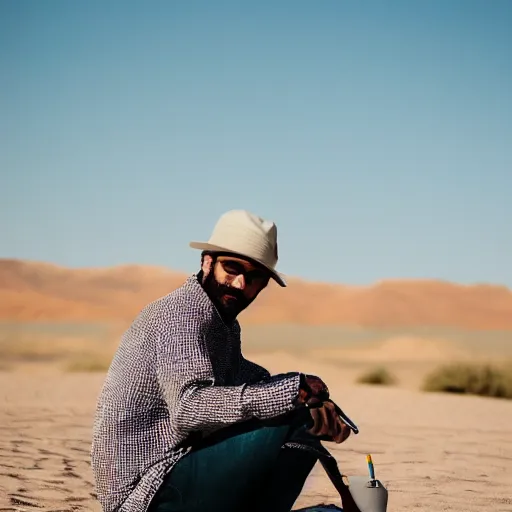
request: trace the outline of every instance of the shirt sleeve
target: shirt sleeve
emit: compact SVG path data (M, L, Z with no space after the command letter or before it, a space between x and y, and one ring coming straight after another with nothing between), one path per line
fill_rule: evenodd
M216 385L215 373L210 356L205 335L202 331L200 322L173 322L166 335L160 335L156 348L156 368L157 378L172 419L173 427L181 437L185 437L193 431L206 431L210 432L228 425L253 418L265 420L281 415L294 409L294 402L299 393L300 373L291 373L276 375L259 382L228 386Z
M243 382L252 383L270 379L271 378L270 374L266 369L259 365L253 362L248 360L241 356L240 369L240 375Z

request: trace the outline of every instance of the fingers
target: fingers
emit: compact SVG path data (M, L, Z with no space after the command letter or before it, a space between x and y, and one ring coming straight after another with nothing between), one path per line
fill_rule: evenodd
M336 411L336 406L333 402L329 401L324 404L325 408L328 409L333 419L335 425L332 432L332 436L334 441L339 444L343 442L350 436L351 432L350 428L340 417Z
M328 435L329 430L328 426L328 422L324 407L320 407L318 408L310 409L310 413L313 419L314 423L313 427L309 431L312 435L321 436Z
M342 420L338 418L339 431L334 440L338 444L339 444L343 442L349 437L351 433L351 429Z
M302 374L300 376L300 383L299 402L308 404L313 399L323 402L329 399L329 391L325 383L318 377L312 375Z
M340 419L335 410L334 404L331 402L324 403L324 407L329 417L329 421L330 431L329 433L335 442L341 442L342 436L342 429L343 425Z
M318 377L311 375L306 375L305 378L307 385L311 391L313 396L321 396L325 395L328 399L329 395L329 391L325 383Z
M319 408L310 409L310 413L312 417L314 424L308 432L316 436L325 436L329 437L338 444L342 443L350 436L351 430L341 419L336 412L334 404L331 402L326 402Z
M313 435L314 435L318 436L320 431L321 425L321 421L320 417L319 408L314 408L316 409L310 409L310 413L314 423L312 427L307 431Z
M342 432L340 438L339 443L341 443L348 439L351 434L352 431L350 427L343 422L342 423Z
M323 406L318 408L314 408L310 409L310 414L314 422L312 427L307 431L316 436L321 436L324 428L324 418L322 412Z
M320 415L322 419L321 435L327 436L331 436L332 434L332 430L333 424L331 416L329 412L326 408L324 403L324 405L319 410Z

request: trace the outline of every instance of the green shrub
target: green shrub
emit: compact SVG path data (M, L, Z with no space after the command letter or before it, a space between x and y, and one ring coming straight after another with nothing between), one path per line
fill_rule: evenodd
M377 367L361 375L356 381L363 384L382 385L390 385L395 384L396 380L394 376L392 376L386 368L382 367Z
M435 370L426 377L423 386L424 391L467 394L512 399L512 368L494 366L489 364L469 364L455 363L443 366Z

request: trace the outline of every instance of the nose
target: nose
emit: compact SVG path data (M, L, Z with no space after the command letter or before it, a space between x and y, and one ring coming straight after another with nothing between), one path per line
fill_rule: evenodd
M244 290L246 285L245 278L243 274L240 274L236 276L232 283L232 287L242 290Z

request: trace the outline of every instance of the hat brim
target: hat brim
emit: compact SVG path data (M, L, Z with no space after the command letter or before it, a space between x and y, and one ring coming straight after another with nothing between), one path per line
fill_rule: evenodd
M237 252L224 247L219 246L205 242L193 242L188 243L191 248L215 252L223 252L231 254L238 256L242 258L249 258L255 261L261 265L270 272L272 278L282 287L286 287L287 285L283 274L279 273L259 260Z

